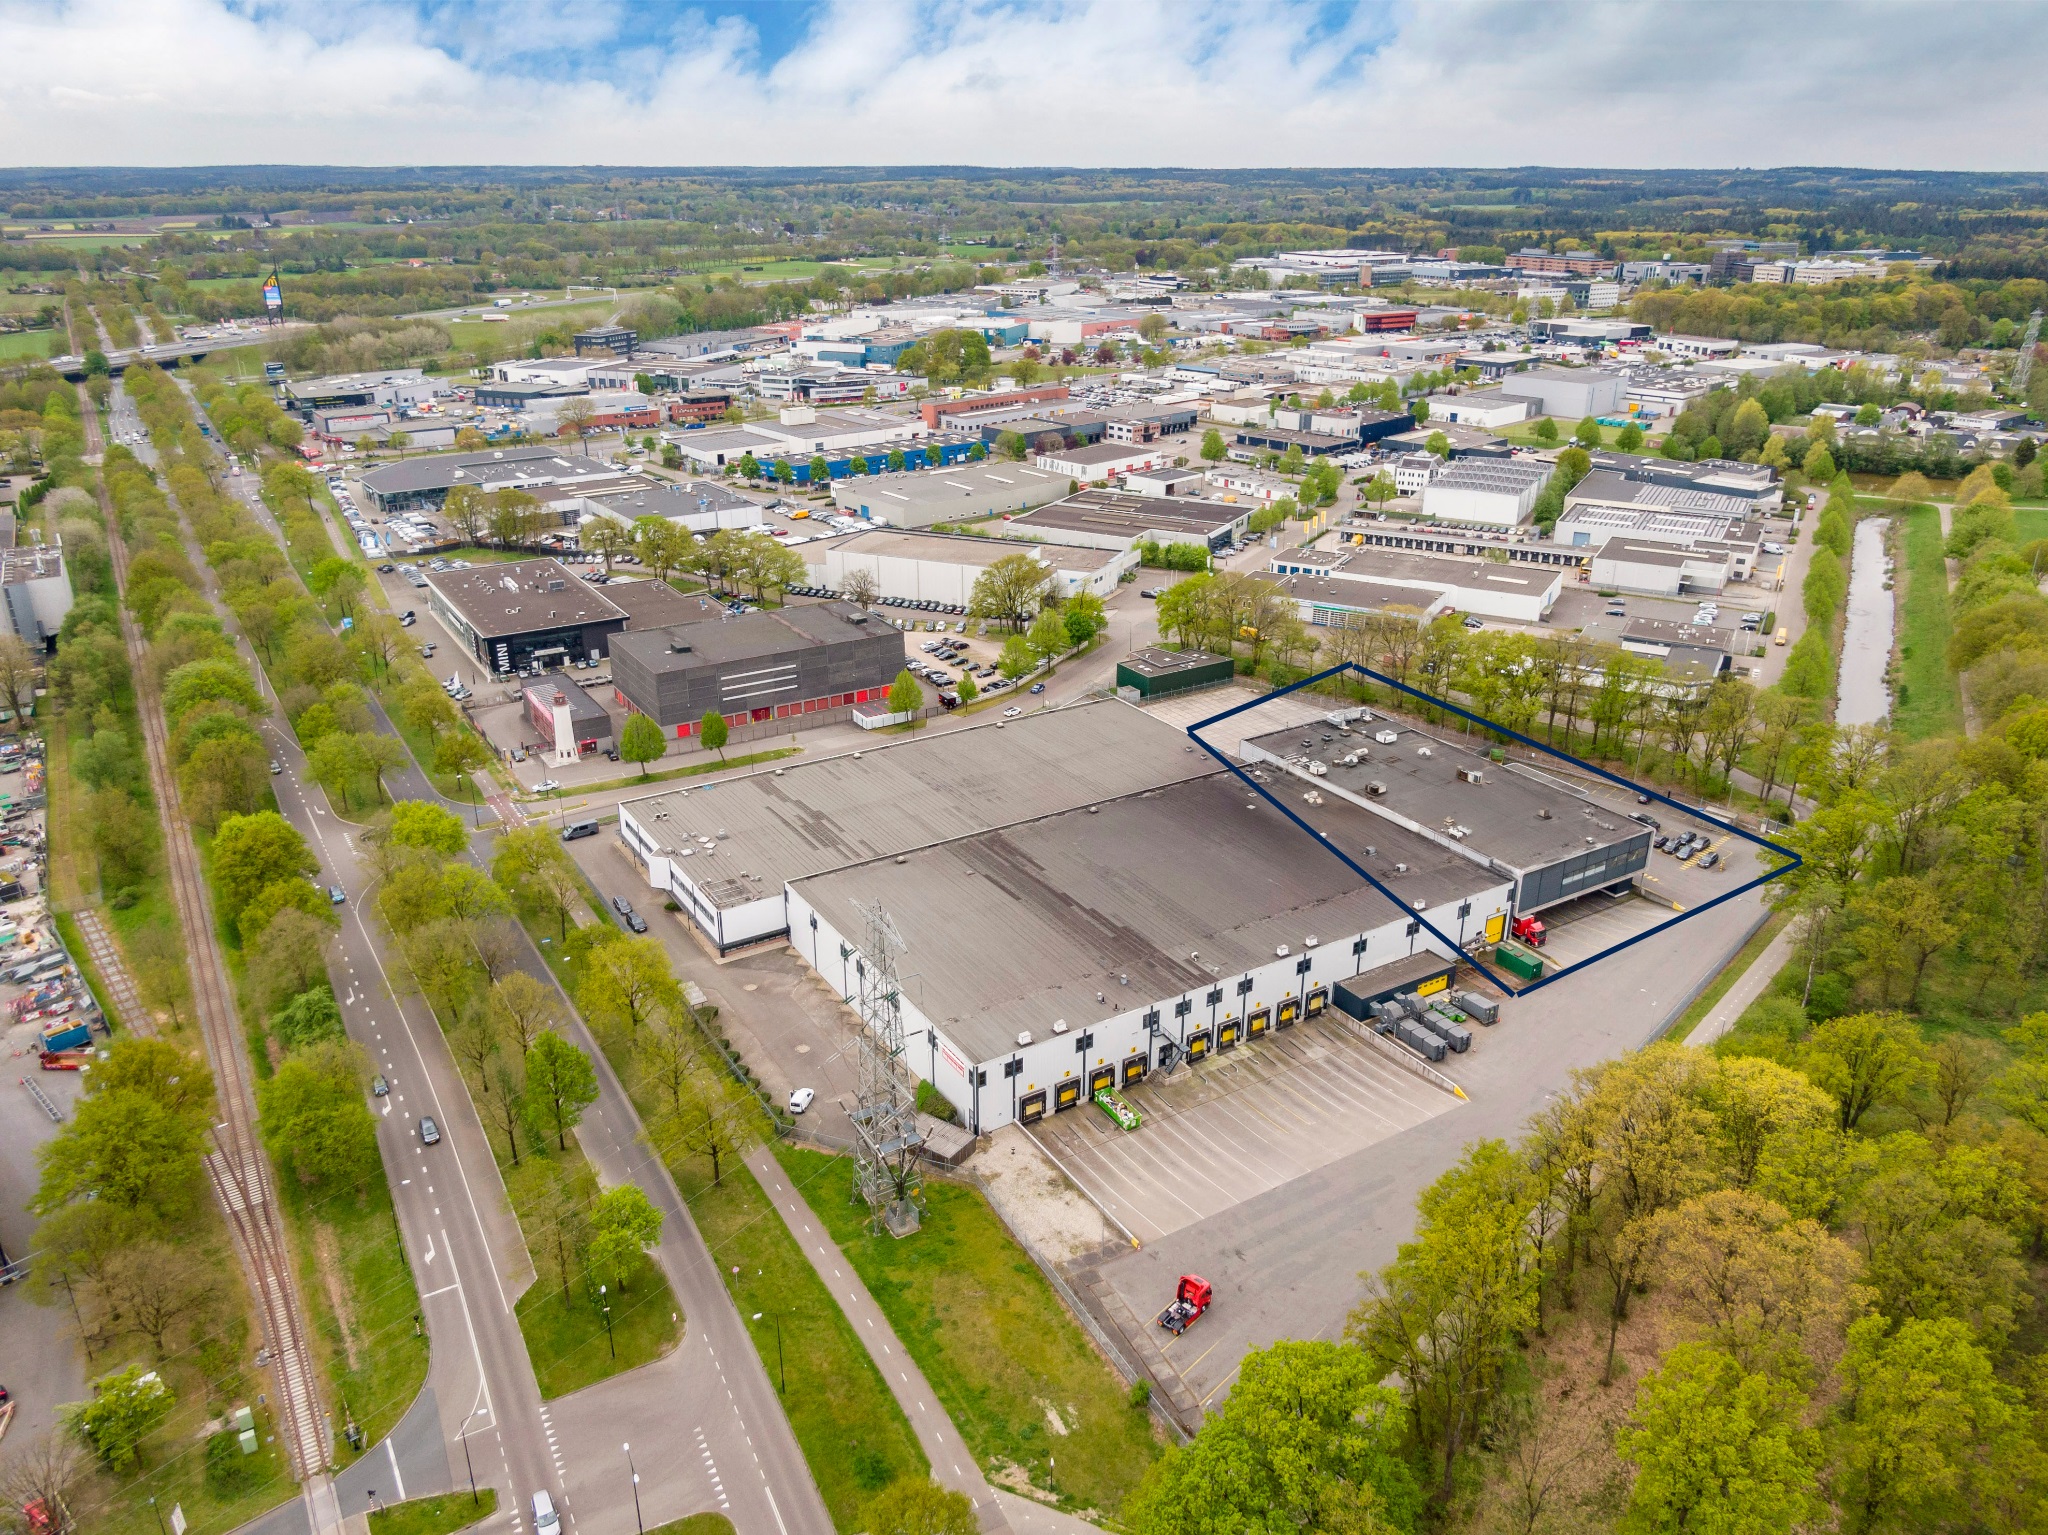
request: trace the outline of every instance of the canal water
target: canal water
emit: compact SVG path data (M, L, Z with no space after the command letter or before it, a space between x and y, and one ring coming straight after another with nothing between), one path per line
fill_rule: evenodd
M1861 520L1855 527L1846 623L1840 668L1836 721L1841 725L1881 724L1888 719L1891 703L1885 676L1894 641L1895 616L1894 593L1888 589L1892 566L1883 542L1888 519Z

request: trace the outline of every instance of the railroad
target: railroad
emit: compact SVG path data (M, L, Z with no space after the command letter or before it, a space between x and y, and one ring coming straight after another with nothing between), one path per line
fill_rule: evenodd
M102 481L99 496L116 584L123 598L119 618L134 677L148 763L163 832L174 901L185 930L194 989L194 1009L215 1077L222 1119L213 1126L214 1149L203 1162L248 1274L264 1330L265 1350L260 1359L274 1371L279 1431L295 1476L317 1500L331 1460L331 1439L317 1390L317 1378L269 1164L258 1137L251 1074L221 953L209 894L169 764L161 700L149 681L145 640L125 606L128 556L111 500ZM105 446L95 406L81 383L79 395L88 455L103 455Z

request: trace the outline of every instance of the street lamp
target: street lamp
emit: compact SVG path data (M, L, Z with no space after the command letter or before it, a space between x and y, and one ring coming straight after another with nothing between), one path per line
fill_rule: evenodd
M628 1460L636 1512L636 1530L644 1535L644 1525L642 1521L641 1508L638 1492L639 1478L633 1464L630 1451L630 1443L624 1443L622 1448Z
M786 1394L786 1373L779 1311L771 1315L776 1332L778 1361L778 1394ZM764 1313L758 1312L753 1314L753 1320L763 1320Z
M473 1462L468 1441L468 1427L471 1420L481 1408L481 1402L465 1417L459 1436L465 1452L465 1462L472 1491L473 1506L477 1505L480 1500L474 1477Z
M606 1329L610 1356L615 1362L616 1356L615 1345L612 1332L611 1309L607 1296L607 1287L601 1284L599 1293Z
M148 1503L156 1517L162 1535L167 1535L162 1514L158 1506L156 1496L152 1495L148 1498Z

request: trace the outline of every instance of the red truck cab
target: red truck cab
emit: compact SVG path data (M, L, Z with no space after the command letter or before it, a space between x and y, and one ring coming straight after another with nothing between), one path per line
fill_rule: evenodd
M1515 939L1533 948L1542 948L1546 942L1547 932L1545 925L1539 918L1532 916L1525 916L1515 919L1511 931Z

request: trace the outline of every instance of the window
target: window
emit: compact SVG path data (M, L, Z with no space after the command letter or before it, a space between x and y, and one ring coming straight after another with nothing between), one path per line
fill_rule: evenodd
M1312 965L1312 957L1304 956L1295 966L1296 974L1306 975L1310 972Z
M1184 998L1175 1003L1174 1014L1177 1019L1184 1018L1192 1011L1192 1001Z
M1222 1003L1224 993L1221 987L1210 989L1206 997L1206 1004L1214 1008Z
M1246 996L1252 991L1254 983L1252 978L1248 977L1238 982L1236 990L1239 996Z
M1091 1031L1080 1034L1076 1041L1076 1053L1085 1053L1093 1048L1094 1042L1094 1037Z
M1143 1016L1142 1022L1148 1029L1155 1028L1159 1025L1161 1016L1159 1010L1155 1008L1146 1012Z

